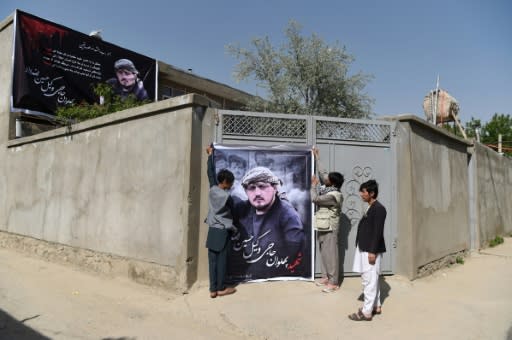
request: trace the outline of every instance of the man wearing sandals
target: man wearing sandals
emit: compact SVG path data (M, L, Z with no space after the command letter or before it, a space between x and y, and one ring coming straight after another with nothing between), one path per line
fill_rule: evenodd
M323 287L322 292L327 293L335 292L339 287L339 267L338 244L338 233L343 197L341 193L341 187L344 182L344 178L342 174L338 172L331 172L327 174L318 168L319 158L319 150L315 147L313 151L315 158L316 167L319 171L319 177L313 176L311 190L311 200L317 205L318 209L315 216L315 226L321 258L323 276L320 280L315 282L316 285Z
M379 281L380 268L382 259L382 254L386 251L383 233L386 214L386 208L377 200L378 192L378 183L374 180L370 180L360 185L360 195L363 201L369 204L367 209L359 223L356 238L356 249L354 258L353 271L361 273L364 297L363 307L359 309L356 313L349 315L350 319L356 321L368 321L372 320L373 315L381 313L381 307Z

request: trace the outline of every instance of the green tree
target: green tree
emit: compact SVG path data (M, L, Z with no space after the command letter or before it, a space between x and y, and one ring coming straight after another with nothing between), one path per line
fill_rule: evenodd
M234 72L235 77L238 81L252 79L256 80L258 86L264 88L268 96L268 100L257 98L247 104L247 110L321 115L339 117L364 118L369 117L373 100L369 97L363 91L371 76L360 73L349 75L349 66L354 61L354 57L347 53L345 47L341 47L338 42L333 46L328 46L321 38L314 34L309 37L301 36L301 27L297 22L291 21L285 31L286 40L281 46L277 47L272 46L269 37L255 38L251 41L251 49L246 49L232 44L227 47L228 52L239 61Z
M477 129L480 129L481 132L482 124L480 119L476 119L473 117L471 117L471 120L465 124L465 131L466 133L468 138L476 138L477 134Z
M495 113L489 122L488 122L482 127L481 140L482 143L489 145L497 146L498 142L499 134L502 134L503 147L512 149L512 117L508 114L503 114ZM503 150L508 155L512 155L512 150Z

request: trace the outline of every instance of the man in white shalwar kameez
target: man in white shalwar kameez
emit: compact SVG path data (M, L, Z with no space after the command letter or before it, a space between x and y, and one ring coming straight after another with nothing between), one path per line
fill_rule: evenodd
M356 321L371 321L373 316L381 313L381 308L379 279L382 255L386 251L383 233L386 216L386 208L377 200L378 192L378 183L374 180L370 180L360 185L360 195L363 201L369 204L366 211L359 223L356 239L356 249L354 258L353 271L361 273L364 297L363 307L359 309L356 313L349 315L350 319Z

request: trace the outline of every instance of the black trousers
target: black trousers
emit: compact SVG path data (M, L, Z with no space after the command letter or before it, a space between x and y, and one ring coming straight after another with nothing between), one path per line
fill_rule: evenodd
M210 285L210 292L220 291L225 289L225 282L227 263L227 257L228 251L231 241L228 239L224 248L220 251L216 251L208 249L209 275Z

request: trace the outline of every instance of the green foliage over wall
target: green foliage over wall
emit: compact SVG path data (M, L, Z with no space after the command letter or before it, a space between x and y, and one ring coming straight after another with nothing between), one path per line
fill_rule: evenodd
M112 87L108 84L99 83L94 88L95 95L99 98L103 97L103 106L98 103L90 104L86 102L83 102L77 105L74 105L59 107L56 112L57 119L64 124L74 123L94 118L142 105L150 102L149 100L143 101L138 101L136 97L131 94L127 97L123 99L114 93Z

